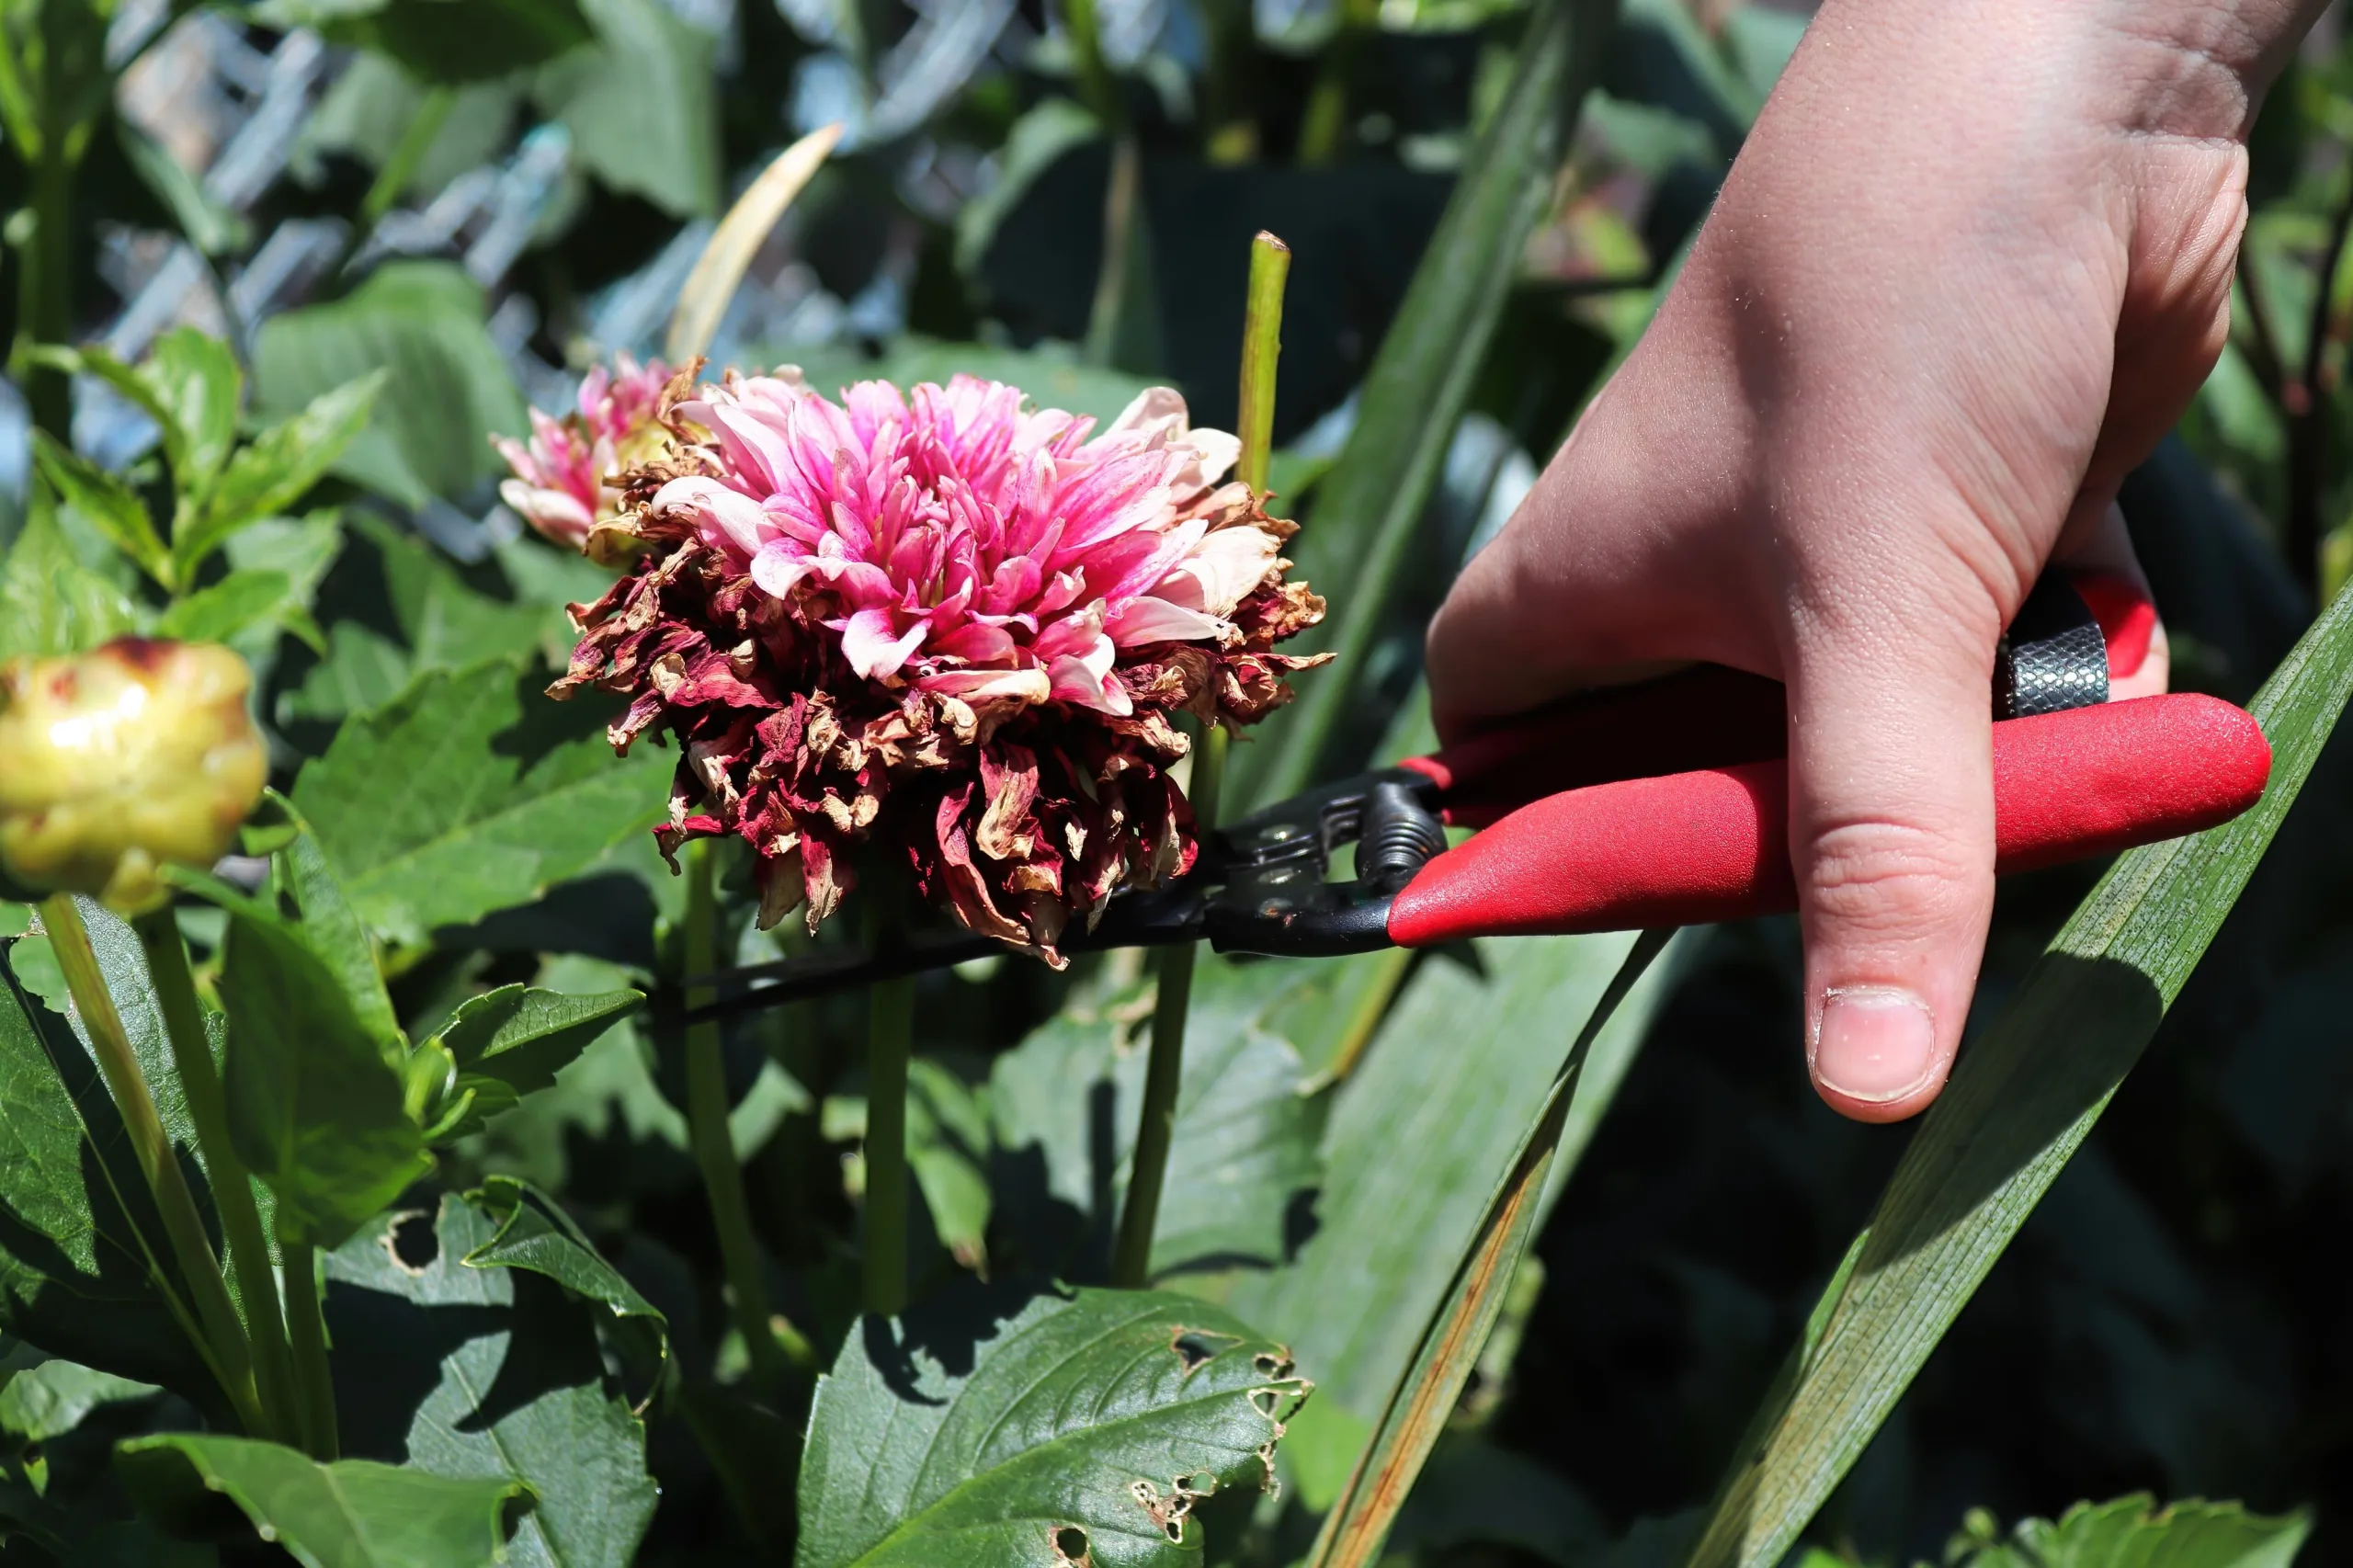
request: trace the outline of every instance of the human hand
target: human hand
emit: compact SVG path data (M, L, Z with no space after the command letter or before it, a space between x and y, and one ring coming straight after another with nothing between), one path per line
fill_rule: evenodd
M1891 1121L1916 1113L1942 1088L1967 1014L1991 909L1994 855L1988 687L1998 636L2048 562L2140 578L2112 499L2119 483L2172 425L2221 352L2245 204L2245 135L2281 55L2320 6L2313 0L2150 0L2052 6L2040 0L1826 0L1752 134L1660 315L1499 538L1469 565L1431 628L1427 668L1442 735L1574 689L1682 661L1707 660L1777 677L1789 686L1791 851L1802 898L1809 1072L1824 1100L1852 1118ZM2143 664L2113 682L2120 699L2165 689L2163 633Z

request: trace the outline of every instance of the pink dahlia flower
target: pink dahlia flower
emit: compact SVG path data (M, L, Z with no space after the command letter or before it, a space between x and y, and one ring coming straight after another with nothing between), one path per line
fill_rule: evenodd
M1321 619L1322 601L1285 577L1280 547L1294 525L1267 517L1246 484L1222 482L1237 452L1232 435L1190 428L1178 394L1152 389L1091 440L1092 419L1025 407L1017 389L960 375L944 387L858 383L833 403L788 369L772 377L729 378L675 403L669 454L625 479L636 565L600 603L574 610L585 634L557 695L593 686L631 699L611 736L621 748L650 729L678 735L684 748L665 849L692 835L733 832L761 855L764 920L805 902L813 928L851 884L850 848L876 839L903 850L922 889L972 927L1059 960L1053 945L1069 918L1091 918L1120 887L1149 885L1191 864L1192 824L1167 770L1188 751L1175 712L1239 727L1289 699L1283 675L1317 661L1273 653L1273 644Z
M548 540L578 551L587 549L592 529L615 518L621 506L616 478L656 455L670 433L661 421L663 393L672 378L668 368L657 358L641 367L626 353L618 356L618 375L598 365L585 375L578 391L575 412L558 420L535 408L529 411L532 434L528 444L494 435L491 441L514 472L499 488L503 501Z

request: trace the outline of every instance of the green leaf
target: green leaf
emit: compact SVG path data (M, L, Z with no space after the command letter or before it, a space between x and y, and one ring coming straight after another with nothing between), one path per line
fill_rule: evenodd
M1343 1409L1368 1425L1379 1421L1396 1381L1415 1358L1424 1325L1441 1309L1452 1277L1570 1047L1572 1024L1591 1017L1637 938L1620 935L1483 941L1475 946L1479 971L1444 955L1426 957L1334 1099L1322 1151L1325 1168L1315 1232L1290 1264L1268 1273L1241 1273L1225 1300L1236 1311L1286 1338L1318 1373L1320 1417ZM1574 1167L1633 1060L1666 984L1657 969L1618 1008L1584 1064L1545 1199Z
M126 1135L95 1064L62 1020L27 994L14 970L28 937L11 944L7 974L0 975L0 1330L92 1369L189 1392L211 1387L211 1380L165 1297L162 1259L142 1238L162 1234Z
M2353 688L2353 595L2342 593L2284 660L2249 706L2274 748L2270 781L2261 801L2240 818L2204 833L2133 850L2120 857L2052 941L1994 1022L1963 1052L1949 1085L1920 1126L1881 1197L1850 1274L1824 1297L1821 1343L1800 1351L1760 1408L1691 1559L1694 1568L1776 1562L1857 1459L2021 1224L2088 1133L2205 951L2294 801Z
M174 538L172 553L179 581L188 580L205 559L242 528L287 509L309 491L332 467L365 427L386 376L379 370L322 393L296 415L267 428L232 455L199 515Z
M120 480L92 464L42 430L33 431L33 454L40 475L63 503L69 506L115 548L150 575L168 586L172 582L170 558L141 499Z
M401 1076L354 1010L340 978L290 927L233 904L219 987L230 1019L226 1075L232 1136L241 1158L277 1197L276 1231L284 1242L334 1247L431 1166L421 1131L405 1113Z
M299 832L278 855L284 884L292 896L300 915L299 937L337 979L357 1019L388 1058L395 1057L404 1039L367 933L329 867L313 831L292 804L272 792L272 800L291 817Z
M986 189L962 204L956 215L954 257L958 270L968 278L976 278L999 229L1039 178L1063 156L1103 135L1101 121L1084 106L1068 97L1050 97L1025 111L1014 123L995 155L1000 166L995 179Z
M413 509L438 497L460 495L480 481L505 471L486 439L488 433L518 435L526 426L525 406L502 355L484 329L485 303L482 289L456 265L425 261L386 262L344 299L273 315L257 331L253 361L256 403L264 413L292 416L314 400L381 368L385 379L365 429L334 463L332 472ZM437 9L459 10L457 0L420 0Z
M2313 1525L2307 1512L2270 1517L2253 1514L2238 1504L2187 1500L2156 1509L2149 1494L2136 1494L2101 1504L2077 1502L2055 1522L2035 1517L2020 1520L2006 1541L1991 1535L1992 1518L1973 1511L1970 1529L1953 1539L1945 1559L1954 1568L2138 1568L2158 1562L2169 1568L2290 1568Z
M419 81L434 84L487 81L549 60L589 40L589 30L575 0L268 0L255 8L256 18L278 28L316 28L333 41L375 51L397 62Z
M1554 178L1578 106L1600 68L1615 19L1615 0L1536 0L1505 97L1473 152L1363 384L1358 415L1337 467L1323 480L1310 522L1290 547L1302 578L1328 597L1334 617L1301 639L1297 651L1336 650L1337 665L1301 679L1299 700L1270 722L1258 746L1242 751L1242 800L1274 801L1296 792L1316 777L1367 655L1394 598L1399 575L1515 279L1527 239L1552 200Z
M514 1105L521 1096L553 1085L557 1072L613 1027L642 1006L643 994L632 989L580 996L512 984L465 1000L434 1040L455 1059L459 1091L473 1091L474 1114L457 1132Z
M1537 1228L1548 1182L1567 1131L1570 1110L1594 1043L1674 933L1657 930L1639 937L1577 1035L1446 1283L1443 1300L1423 1324L1414 1355L1389 1391L1368 1443L1324 1523L1307 1568L1366 1568L1377 1562L1392 1523L1454 1411L1506 1303L1511 1283Z
M234 445L243 391L243 373L226 342L185 325L166 333L156 341L146 362L133 373L148 390L161 423L176 490L184 503L201 503L226 464Z
M540 652L559 665L570 650L573 635L561 604L519 592L516 601L495 598L469 585L446 556L413 535L370 517L355 519L356 550L372 552L405 650L372 629L348 619L334 623L328 658L313 669L284 710L290 719L333 720L388 702L416 676L431 669L454 669L492 658Z
M208 193L203 184L176 156L127 117L116 117L115 127L119 144L134 173L169 212L183 236L206 256L221 256L243 250L250 239L250 228L235 210Z
M716 214L722 203L719 101L711 75L715 40L655 0L582 0L582 8L594 27L599 47L570 54L541 71L534 91L545 109L567 127L579 165L615 191L642 197L675 218Z
M651 1330L666 1355L666 1320L595 1247L556 1202L518 1179L494 1176L467 1199L500 1223L495 1236L463 1256L467 1267L523 1268L551 1278L574 1294L604 1306L617 1321L638 1324Z
M362 918L371 929L394 941L418 943L438 926L468 924L495 910L523 903L585 869L624 838L651 827L665 809L669 759L648 747L616 760L600 732L580 734L597 716L546 702L534 689L538 681L513 660L425 675L388 707L347 722L325 755L304 767L292 796Z
M1046 1567L1087 1560L1108 1568L1172 1568L1201 1561L1202 1528L1188 1517L1196 1499L1222 1487L1261 1484L1270 1477L1274 1444L1312 1386L1294 1373L1289 1353L1221 1310L1174 1293L1085 1290L1027 1301L967 1287L901 1320L869 1319L850 1337L814 1396L801 1480L801 1530L795 1568L936 1568L947 1562Z
M521 1484L538 1498L509 1550L514 1562L576 1568L628 1568L654 1510L658 1489L645 1468L645 1433L623 1392L610 1386L599 1346L598 1324L615 1322L613 1304L597 1296L585 1302L529 1264L466 1261L496 1244L507 1214L456 1194L445 1194L433 1216L415 1211L381 1216L326 1258L329 1327L336 1345L359 1346L371 1375L338 1390L346 1452L396 1457L438 1476Z
M1315 1185L1322 1169L1315 1152L1323 1108L1305 1093L1306 1072L1292 1044L1267 1026L1267 1017L1287 999L1290 976L1270 966L1267 980L1214 960L1204 963L1190 1017L1163 1212L1154 1238L1152 1265L1155 1277L1183 1267L1245 1260L1272 1263L1282 1260L1290 1199ZM1067 1007L995 1063L990 1089L999 1144L1017 1153L1034 1145L1043 1156L1048 1191L1098 1227L1114 1225L1122 1204L1142 1095L1147 1053L1135 1044L1149 1026L1148 985L1120 994Z
M240 1437L172 1433L125 1441L118 1450L118 1469L142 1510L165 1523L201 1528L213 1495L225 1496L247 1517L263 1540L277 1543L307 1568L469 1568L504 1562L509 1517L529 1505L529 1490L513 1482L450 1479L414 1468L355 1459L322 1465L291 1448Z
M100 1405L142 1400L161 1392L156 1386L53 1358L13 1371L0 1387L0 1428L30 1443L44 1443L73 1429Z
M45 494L36 486L28 520L0 568L0 659L20 654L51 655L86 650L136 629L138 619L134 605L121 587L83 564L65 538Z
M415 80L386 56L371 52L359 54L327 90L301 131L297 157L331 153L348 155L381 172L402 154L404 142L436 91L451 93L446 115L395 197L428 200L462 172L499 158L510 149L515 111L520 94L515 84L501 79L438 89Z
M290 577L278 571L237 571L169 606L156 620L153 631L159 635L183 641L225 642L257 626L271 625L283 628L323 653L326 648L325 638L296 596Z

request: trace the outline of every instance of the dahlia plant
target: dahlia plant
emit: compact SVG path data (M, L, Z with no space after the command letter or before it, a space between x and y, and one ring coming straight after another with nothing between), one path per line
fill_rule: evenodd
M1061 964L1058 943L1070 920L1091 921L1120 888L1153 886L1192 864L1195 824L1172 772L1190 749L1177 715L1234 731L1289 700L1288 673L1322 661L1277 653L1277 644L1321 619L1323 601L1286 574L1281 547L1295 525L1268 517L1250 485L1224 480L1238 453L1233 435L1190 426L1182 396L1165 387L1144 392L1100 435L1090 417L1026 406L1017 387L962 376L912 390L869 381L829 401L790 368L694 387L674 377L654 410L664 449L609 481L621 508L583 542L627 559L627 572L597 604L573 607L582 636L556 697L597 687L629 699L609 737L621 752L650 732L681 743L664 853L695 838L733 834L757 853L763 926L802 905L813 931L855 883L854 851L869 842L904 858L924 894L970 928Z

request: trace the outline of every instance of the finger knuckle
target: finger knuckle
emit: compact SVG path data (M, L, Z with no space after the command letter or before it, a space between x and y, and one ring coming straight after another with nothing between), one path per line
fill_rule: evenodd
M1913 926L1964 918L1972 914L1992 872L1989 862L1967 850L1953 835L1896 821L1866 819L1833 824L1813 835L1808 864L1800 869L1815 915L1863 928Z

